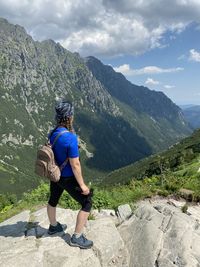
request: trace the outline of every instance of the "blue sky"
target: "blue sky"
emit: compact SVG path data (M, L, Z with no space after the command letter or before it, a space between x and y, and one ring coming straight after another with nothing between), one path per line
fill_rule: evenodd
M22 25L35 40L39 40L52 39L62 45L67 49L73 52L79 52L81 56L95 56L100 59L103 63L112 65L116 71L122 72L126 78L135 84L146 86L152 90L162 91L177 104L200 104L200 75L199 71L200 67L200 0L100 0L0 0L0 17L6 18L11 23Z

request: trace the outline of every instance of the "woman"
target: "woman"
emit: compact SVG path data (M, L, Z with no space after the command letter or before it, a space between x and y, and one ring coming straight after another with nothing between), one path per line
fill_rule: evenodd
M57 135L65 130L68 131L59 136L53 148L54 153L57 164L60 166L68 159L67 163L61 172L61 177L59 181L50 183L50 196L47 207L47 211L50 223L48 233L52 234L63 231L62 225L56 221L56 207L61 196L64 190L65 190L77 201L81 204L81 208L77 216L75 231L71 238L70 243L71 246L76 246L82 248L89 248L93 246L93 242L85 237L82 232L83 228L86 223L92 206L91 195L90 191L84 181L82 174L81 167L79 159L78 142L77 137L74 132L73 128L73 124L74 108L72 104L66 101L61 100L55 107L56 113L56 119L57 127L51 132L50 137L50 143L52 144Z

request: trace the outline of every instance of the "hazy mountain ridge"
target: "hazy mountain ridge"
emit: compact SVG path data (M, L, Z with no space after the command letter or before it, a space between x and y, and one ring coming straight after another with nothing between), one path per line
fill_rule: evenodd
M81 153L81 159L83 163L85 173L91 178L128 164L166 147L190 132L189 128L181 117L177 122L177 131L175 121L167 117L161 122L155 124L155 118L148 114L123 101L115 96L113 91L108 89L106 81L103 83L100 78L90 71L84 60L76 53L69 52L60 45L51 40L36 43L21 26L9 24L5 19L0 19L0 103L1 107L0 128L1 163L0 167L1 177L1 188L2 192L9 190L9 184L13 185L11 191L15 189L17 191L26 188L31 188L36 181L33 177L34 160L37 146L45 141L48 130L53 127L54 107L55 99L63 97L73 101L76 109L75 127L77 132L86 143L88 151L93 153L94 157L88 159L85 153ZM176 118L181 114L174 107ZM20 178L20 171L28 179ZM148 98L148 88L144 89ZM9 168L10 165L14 168L12 172ZM155 92L155 98L160 94ZM167 98L163 95L165 102ZM127 94L129 89L125 89ZM151 108L153 115L153 106Z
M200 128L200 105L194 105L190 107L188 107L183 109L183 113L186 119L189 123L194 129L199 128Z

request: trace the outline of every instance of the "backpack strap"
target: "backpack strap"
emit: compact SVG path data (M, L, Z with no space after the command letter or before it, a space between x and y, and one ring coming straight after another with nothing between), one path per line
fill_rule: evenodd
M65 158L67 159L59 166L61 173L62 171L65 167L67 165L68 161L69 158Z
M70 132L68 130L64 130L62 131L58 134L56 136L54 140L52 145L50 146L53 148L59 137L65 133Z
M68 130L64 130L62 131L58 134L56 136L52 145L51 144L52 149L53 147L57 141L59 137L65 133L70 132ZM67 164L68 160L68 158L59 166L60 170L61 172Z

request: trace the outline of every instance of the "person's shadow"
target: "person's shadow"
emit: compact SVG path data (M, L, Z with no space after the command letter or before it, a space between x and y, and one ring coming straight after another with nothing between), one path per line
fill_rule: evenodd
M64 232L67 228L67 226L66 225L62 225L64 231L62 232L51 235L48 234L48 229L45 228L39 225L39 222L34 222L18 221L17 223L5 225L1 225L0 228L0 236L9 237L28 237L33 236L36 238L40 238L51 237L60 236L68 245L71 237L70 234Z

